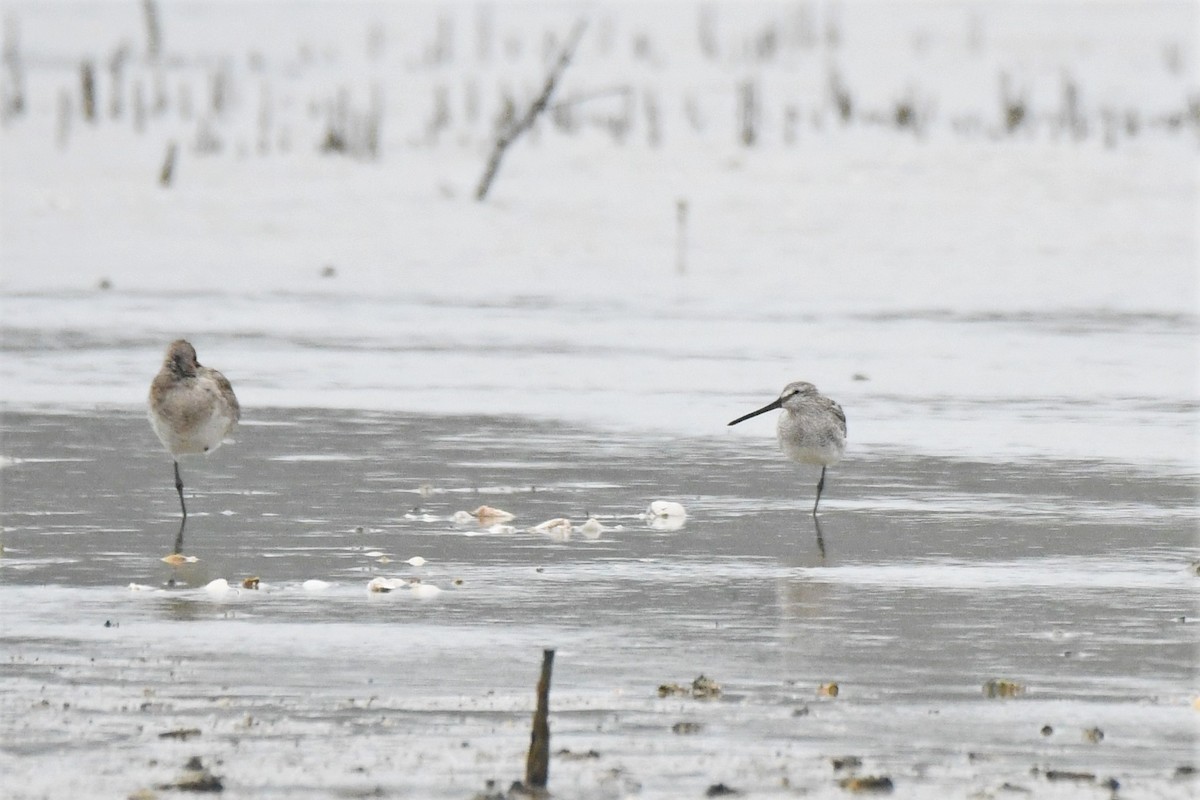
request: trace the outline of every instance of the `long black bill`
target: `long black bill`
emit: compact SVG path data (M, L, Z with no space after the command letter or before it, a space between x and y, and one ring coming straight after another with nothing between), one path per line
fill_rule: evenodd
M736 419L728 423L728 427L736 424L766 412L780 408L782 405L782 399L776 399L776 400L757 410Z

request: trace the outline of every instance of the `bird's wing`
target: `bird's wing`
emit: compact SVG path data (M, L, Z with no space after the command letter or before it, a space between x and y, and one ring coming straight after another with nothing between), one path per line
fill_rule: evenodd
M831 412L839 419L843 436L845 436L847 431L846 418L843 410L839 404L836 401L828 400Z

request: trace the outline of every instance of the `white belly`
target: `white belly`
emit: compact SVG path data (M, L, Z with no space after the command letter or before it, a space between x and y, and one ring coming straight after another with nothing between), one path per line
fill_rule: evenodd
M189 420L188 424L182 424L177 420L172 420L151 412L150 419L153 429L165 448L175 457L183 455L206 453L216 449L232 431L236 420L219 403L209 414Z

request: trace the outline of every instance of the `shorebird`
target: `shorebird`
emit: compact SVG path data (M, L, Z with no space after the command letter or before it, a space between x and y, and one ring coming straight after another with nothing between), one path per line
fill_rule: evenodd
M844 412L838 403L820 394L814 384L799 381L788 384L777 399L757 410L729 422L729 427L774 409L782 409L784 413L778 417L777 432L779 444L786 456L794 462L822 466L812 514L816 517L827 468L840 460L845 450L846 422Z
M194 348L187 340L175 340L168 348L162 367L151 384L149 396L149 418L154 431L174 461L175 486L180 499L182 518L173 553L181 553L187 514L178 460L182 455L205 453L215 450L233 430L240 416L239 404L229 381L217 370L200 365Z

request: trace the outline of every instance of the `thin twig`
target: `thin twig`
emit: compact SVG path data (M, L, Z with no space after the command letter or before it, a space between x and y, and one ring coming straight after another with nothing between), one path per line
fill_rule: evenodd
M586 27L586 20L579 20L572 30L557 61L548 74L542 91L522 116L498 136L490 157L484 174L476 191L476 199L481 202L485 199L507 148L532 126L537 117L545 110L561 75L569 63Z

